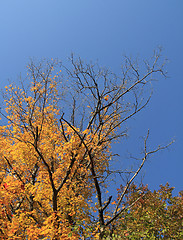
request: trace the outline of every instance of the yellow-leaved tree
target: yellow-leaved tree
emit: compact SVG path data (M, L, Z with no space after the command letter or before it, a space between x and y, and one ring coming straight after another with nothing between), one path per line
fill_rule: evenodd
M143 94L148 88L152 75L163 72L163 64L159 65L159 53L155 52L153 61L146 63L145 73L141 73L136 64L131 59L126 58L122 71L122 76L119 78L108 70L91 64L85 64L80 59L76 60L71 56L71 69L66 68L56 61L44 61L36 65L32 60L28 66L27 78L18 85L13 83L7 86L3 94L5 104L1 111L0 142L0 179L1 183L0 200L0 233L1 239L104 239L111 236L112 228L122 213L134 205L143 195L139 195L129 204L125 197L129 190L131 184L150 155L167 146L147 151L147 143L149 132L144 140L144 151L140 165L136 170L127 172L130 177L118 195L113 197L107 191L109 185L108 178L115 172L110 168L113 157L111 145L117 139L123 138L126 134L125 122L143 109L149 102L151 95Z

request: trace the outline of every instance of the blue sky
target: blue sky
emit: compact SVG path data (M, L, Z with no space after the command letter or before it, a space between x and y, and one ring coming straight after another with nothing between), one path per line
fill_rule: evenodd
M126 154L126 150L133 153L140 151L140 137L145 135L149 127L150 135L149 145L153 147L159 144L165 144L173 138L176 140L175 144L168 150L158 154L147 163L143 171L144 176L144 182L149 184L151 189L158 188L159 185L168 182L176 188L175 193L183 189L183 176L182 172L183 166L182 152L183 142L183 96L182 92L183 86L182 72L183 66L183 0L148 0L66 0L28 0L24 1L20 0L8 0L4 1L0 1L0 87L2 88L8 84L8 79L16 82L20 72L25 72L25 67L30 57L43 58L58 58L65 61L72 51L86 60L98 60L101 65L109 67L115 72L119 74L123 54L136 57L147 58L151 56L155 48L160 45L164 48L163 55L170 60L167 66L169 78L165 80L162 79L154 84L154 92L152 100L147 108L136 117L137 118L129 123L129 138L128 143L116 148L125 150L120 152L124 161Z

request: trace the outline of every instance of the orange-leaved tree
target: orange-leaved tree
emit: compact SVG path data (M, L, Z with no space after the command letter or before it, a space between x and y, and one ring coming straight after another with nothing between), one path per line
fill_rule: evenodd
M123 138L126 134L125 122L143 109L148 103L151 97L151 93L147 97L147 89L152 77L158 73L164 74L163 68L164 63L160 64L160 52L156 52L150 62L145 62L145 73L141 72L136 63L126 57L122 72L122 76L118 77L107 69L101 68L93 64L85 64L80 59L76 60L71 56L71 62L72 68L70 69L55 61L46 61L36 64L32 61L28 66L27 78L18 85L12 84L8 85L3 94L5 105L1 110L2 123L0 129L0 175L1 183L0 202L1 206L0 215L0 235L2 239L101 239L111 236L114 224L123 213L135 205L144 193L129 202L126 197L132 183L142 168L148 157L158 151L168 146L160 146L153 150L147 151L148 133L144 140L144 151L139 167L134 171L127 171L130 177L117 197L113 197L117 201L111 201L112 197L107 191L109 184L108 180L115 171L110 169L114 154L110 145L117 139Z

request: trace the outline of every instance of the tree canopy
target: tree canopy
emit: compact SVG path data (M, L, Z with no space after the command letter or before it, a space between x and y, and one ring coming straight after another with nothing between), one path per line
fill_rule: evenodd
M113 183L107 180L116 172L110 168L114 161L113 142L120 141L126 136L127 130L124 123L143 109L149 103L151 96L149 85L156 74L165 75L159 52L155 52L153 58L145 63L144 68L140 69L137 63L126 56L120 78L107 69L101 68L96 64L87 64L80 59L70 58L71 68L63 66L60 62L52 60L38 63L31 61L27 68L27 78L20 81L19 86L13 83L7 86L3 94L5 106L1 109L2 123L0 127L0 178L1 182L0 203L0 236L4 239L117 239L141 239L173 238L181 236L182 202L182 194L178 197L171 197L172 188L163 185L159 191L152 192L143 186L136 187L133 182L149 157L158 151L167 148L171 143L164 146L158 145L156 149L149 150L148 144L149 130L144 139L144 150L138 168L124 173L122 169L117 169L119 173L128 175L126 182L119 187L117 196L112 196L107 190Z

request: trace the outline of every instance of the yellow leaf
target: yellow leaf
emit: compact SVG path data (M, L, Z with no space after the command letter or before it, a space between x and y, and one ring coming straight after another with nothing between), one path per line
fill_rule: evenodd
M104 95L104 100L108 101L109 97L109 95L105 96Z

